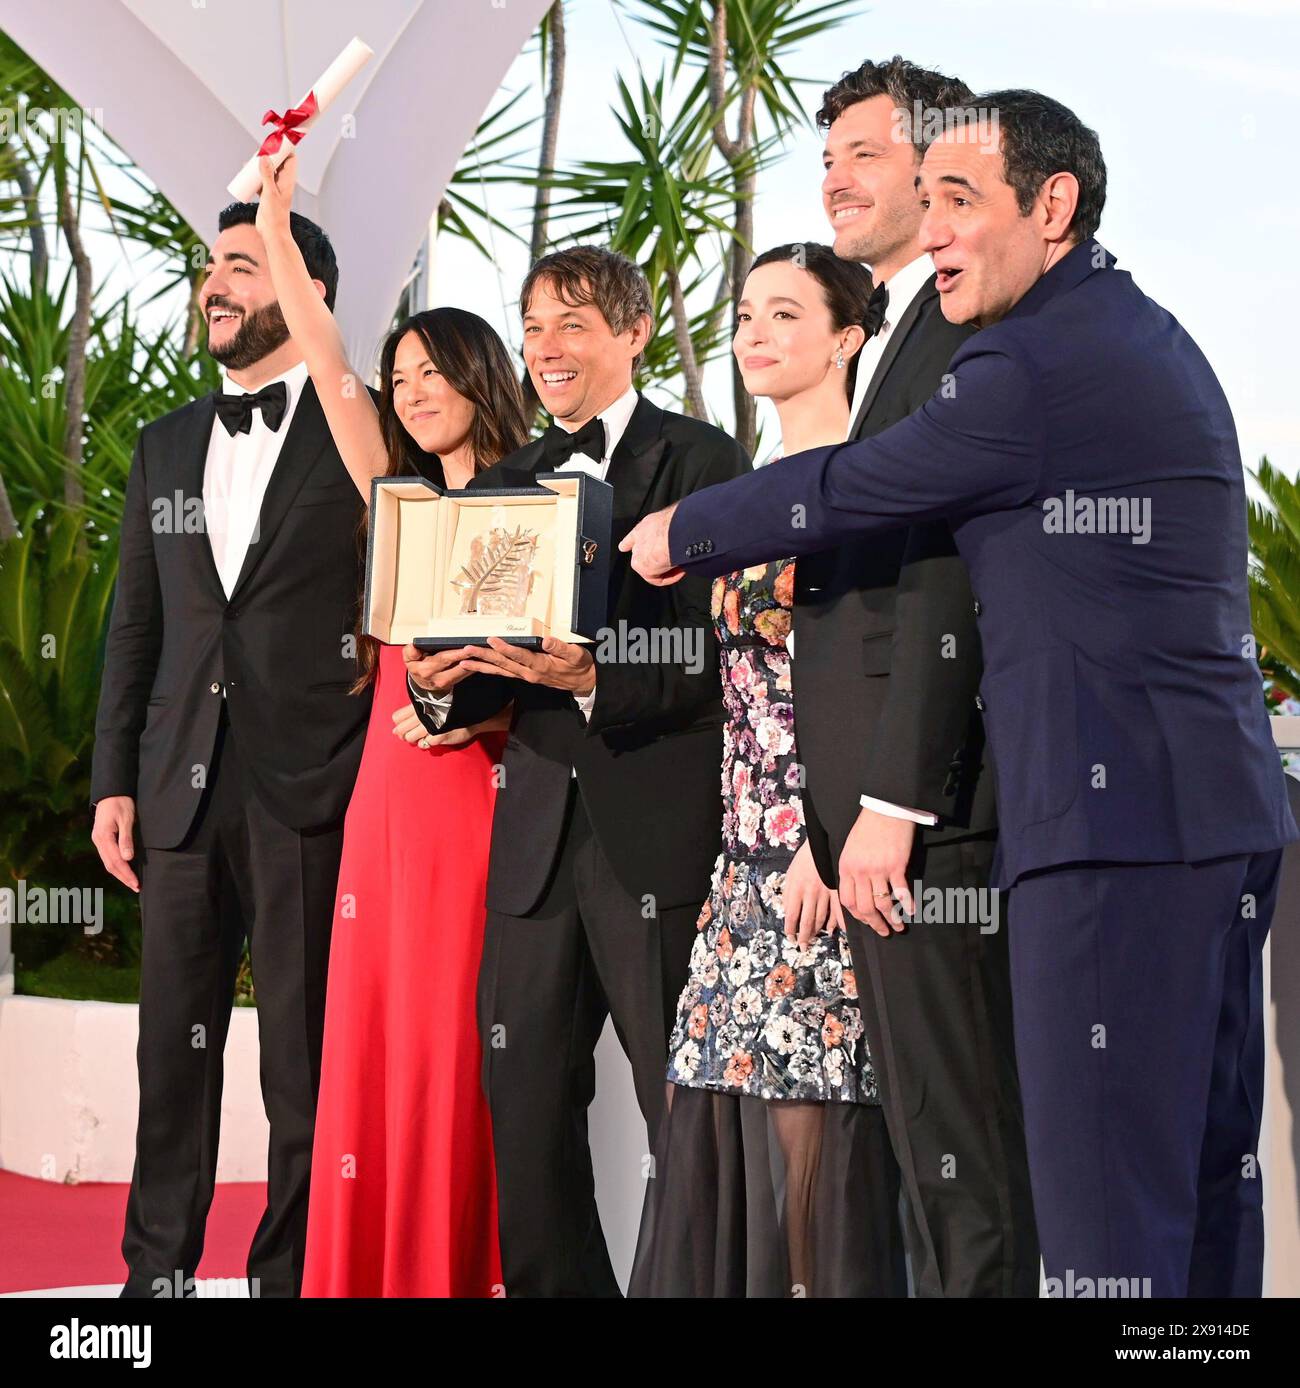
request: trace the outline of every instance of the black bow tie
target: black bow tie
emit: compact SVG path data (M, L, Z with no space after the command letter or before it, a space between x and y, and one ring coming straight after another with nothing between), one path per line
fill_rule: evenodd
M282 381L270 384L256 393L219 393L216 398L217 413L227 431L232 437L239 433L250 433L253 411L260 407L265 424L273 431L278 431L287 411L288 393L286 384Z
M888 294L887 285L883 282L873 290L862 324L867 340L879 332L884 322L888 304Z
M558 469L576 453L581 453L599 463L605 458L606 438L605 427L600 417L592 419L578 431L571 433L554 424L548 427L543 436L544 457L549 466Z

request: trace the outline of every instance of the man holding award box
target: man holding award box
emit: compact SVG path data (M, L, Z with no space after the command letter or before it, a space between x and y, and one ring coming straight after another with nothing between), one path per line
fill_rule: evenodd
M609 1014L632 1064L637 1094L652 1144L663 1108L668 1035L719 843L722 705L716 661L596 660L590 646L547 638L535 652L499 640L428 655L408 645L406 652L415 707L432 735L475 722L513 698L515 714L496 803L487 892L488 916L479 991L479 1019L496 1154L503 1275L508 1295L619 1295L595 1205L585 1114L594 1092L594 1049ZM656 507L749 470L744 452L718 428L657 408L633 389L632 377L651 330L651 301L644 277L634 264L607 250L579 247L547 256L532 269L521 290L525 358L534 387L554 421L541 437L472 480L472 488L532 488L540 475L580 470L613 485L613 543ZM660 591L638 579L616 554L610 569L608 627L629 634L625 653L711 650L710 584L694 580Z

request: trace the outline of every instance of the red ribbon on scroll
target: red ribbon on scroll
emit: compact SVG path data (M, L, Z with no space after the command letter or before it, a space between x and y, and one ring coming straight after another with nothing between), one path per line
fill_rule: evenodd
M306 132L296 128L319 114L314 91L309 93L301 105L287 109L282 115L270 109L266 112L261 123L275 125L274 129L267 135L258 151L258 156L268 156L277 153L286 137L294 146L303 138Z

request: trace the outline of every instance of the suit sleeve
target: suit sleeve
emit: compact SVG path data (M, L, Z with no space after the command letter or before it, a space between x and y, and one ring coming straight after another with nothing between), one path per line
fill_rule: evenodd
M897 589L888 686L860 792L875 798L941 816L951 801L942 791L950 776L950 760L966 738L980 673L979 638L969 577L945 523L914 526L908 537Z
M454 687L448 699L436 699L426 691L419 690L408 677L408 691L412 696L412 704L422 725L432 734L448 732L480 723L500 712L511 699L517 697L521 683L505 676L474 674Z
M710 607L712 584L710 578L690 574L679 583L658 591L669 600L664 622L667 629L682 632L681 654L704 652L698 671L690 663L602 661L598 658L594 702L586 729L588 736L649 720L686 716L719 698L719 677ZM729 481L751 471L749 459L740 447L728 439L722 446L710 448L701 465L687 478L686 493ZM643 583L639 576L629 572L627 582Z
M1038 492L1045 451L1041 397L1029 367L1004 351L968 349L948 380L921 409L872 438L798 454L724 485L711 487L683 499L673 516L669 536L672 562L690 574L717 575L776 559L815 553L860 536L918 522L938 520L1026 505Z
M162 641L162 602L147 500L143 438L138 439L126 488L119 543L119 565L96 720L91 783L91 805L109 796L136 795L140 738L143 731Z

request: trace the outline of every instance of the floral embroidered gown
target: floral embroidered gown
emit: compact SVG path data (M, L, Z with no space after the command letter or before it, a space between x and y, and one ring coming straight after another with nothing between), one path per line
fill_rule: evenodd
M804 838L800 767L795 742L789 651L794 562L752 568L715 581L712 603L716 634L720 642L726 719L722 735L723 849L715 865L709 900L704 904L670 1047L668 1078L678 1084L772 1099L878 1101L845 932L817 935L805 949L785 937L781 894L786 871Z
M892 1191L879 1178L890 1158L846 934L841 930L816 935L806 948L785 938L782 895L785 875L805 835L787 637L791 628L795 561L755 566L714 581L712 603L726 710L722 756L723 844L703 908L668 1052L669 1112L658 1138L629 1293L648 1296L880 1295L894 1281L898 1244L879 1231L896 1223Z

